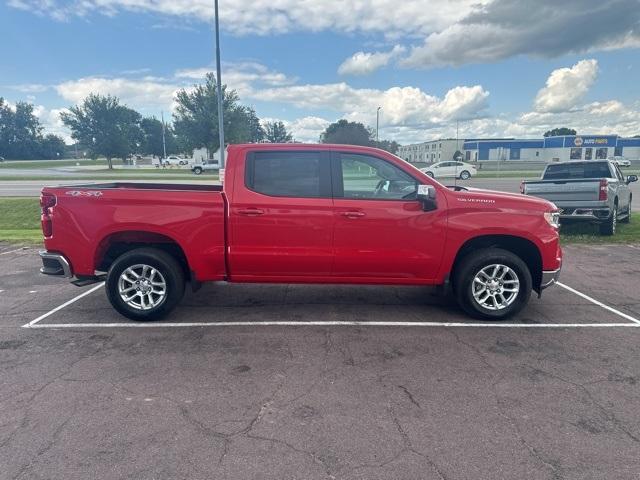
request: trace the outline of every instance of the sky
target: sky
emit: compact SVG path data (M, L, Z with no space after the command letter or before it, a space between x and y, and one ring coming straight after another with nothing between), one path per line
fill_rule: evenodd
M220 0L222 82L238 92L242 103L252 106L262 120L283 120L298 141L315 142L328 124L343 117L375 128L377 106L380 110L380 137L404 144L454 137L458 126L460 138L495 137L539 137L550 128L564 126L575 128L581 134L618 134L624 136L640 135L640 0L344 0ZM215 70L212 0L0 0L0 96L10 103L30 101L46 130L71 140L59 118L60 112L78 103L90 93L112 94L143 114L170 119L176 91L202 82L206 72Z

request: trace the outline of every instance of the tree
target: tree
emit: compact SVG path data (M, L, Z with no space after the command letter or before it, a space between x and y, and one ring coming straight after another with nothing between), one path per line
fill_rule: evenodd
M337 122L330 124L320 136L321 143L349 144L369 146L373 144L373 133L371 129L366 127L361 123L355 122L350 122L344 119L342 119Z
M64 156L64 149L65 145L63 139L55 135L50 134L46 136L42 135L43 128L34 113L34 108L32 104L25 102L17 102L13 108L0 97L0 156L13 159L28 159L57 158Z
M174 129L180 145L184 150L191 150L205 146L211 151L217 151L219 147L217 88L215 76L211 73L207 73L204 85L195 85L192 89L180 89L176 96L177 106L174 115ZM236 90L228 90L227 85L222 85L225 142L233 143L256 142L262 140L264 134L258 118L252 108L241 105Z
M81 104L71 107L69 112L62 112L61 117L62 121L72 131L72 137L80 143L86 145L92 158L103 155L107 158L109 169L113 169L112 158L119 158L126 159L132 152L136 151L143 138L142 131L140 127L141 117L139 113L119 103L119 98L108 95L90 94Z
M457 151L453 154L452 160L458 161L462 161L464 157L463 153L459 150L455 150Z
M555 128L544 133L544 137L558 136L571 135L575 135L577 134L576 130L570 128L564 127L560 127L562 128Z
M52 134L47 134L40 142L40 158L53 159L64 158L66 146L64 140L60 137L56 135Z
M281 121L273 121L271 122L266 122L264 126L265 136L265 140L270 143L289 143L293 141L293 135L287 131L285 124Z
M393 154L395 154L399 148L399 144L395 141L383 140L380 141L375 143L376 147L387 151Z
M164 157L163 136L163 126L161 121L154 117L144 117L141 122L141 127L143 135L143 139L140 152L160 157ZM178 150L176 139L173 130L170 125L165 125L165 135L166 155L177 154Z

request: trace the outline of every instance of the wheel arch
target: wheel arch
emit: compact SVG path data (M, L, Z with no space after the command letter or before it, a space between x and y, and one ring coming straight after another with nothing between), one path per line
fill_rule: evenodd
M533 289L539 291L542 278L542 270L543 266L541 253L538 247L530 240L519 236L496 234L478 236L467 240L458 251L455 257L449 277L453 282L456 270L461 264L462 260L471 253L480 249L491 248L500 248L511 252L523 260L531 273ZM452 285L454 289L456 285Z
M124 231L113 232L107 235L99 242L94 255L94 268L98 271L107 271L111 265L119 256L128 251L138 248L155 248L165 252L172 256L182 267L186 278L192 277L187 257L183 248L176 240L167 235L151 231L137 230L128 230Z

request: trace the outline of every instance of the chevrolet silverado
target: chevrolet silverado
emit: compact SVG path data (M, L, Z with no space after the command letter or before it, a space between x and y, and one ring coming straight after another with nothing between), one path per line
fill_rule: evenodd
M230 146L223 185L120 183L44 187L41 194L41 221L46 250L41 252L43 274L65 276L79 285L105 280L108 300L119 313L133 320L161 319L179 303L188 282L194 291L206 281L346 284L433 285L448 287L465 313L481 319L504 319L520 311L528 302L532 289L538 292L556 282L562 262L556 206L546 200L493 191L445 187L405 161L385 151L367 147L339 145L249 144Z

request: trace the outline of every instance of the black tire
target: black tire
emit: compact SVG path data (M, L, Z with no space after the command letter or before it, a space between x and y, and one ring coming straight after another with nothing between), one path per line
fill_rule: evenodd
M194 174L198 175L202 174L203 170L201 167L194 167L193 170Z
M475 318L483 320L504 320L518 313L525 307L529 300L532 288L532 279L530 271L524 261L510 251L498 248L486 248L471 253L464 257L456 267L453 279L453 285L456 301L465 313ZM482 269L495 264L507 266L515 275L519 283L519 289L509 304L500 309L490 309L480 304L474 297L474 279ZM502 294L502 283L499 290Z
M153 248L139 248L126 252L115 260L109 269L106 280L106 292L109 300L114 309L127 318L138 321L150 321L162 318L174 309L183 297L185 286L185 282L183 270L176 259L164 251ZM119 284L122 273L130 267L137 265L147 265L157 270L163 278L166 285L165 294L162 300L155 306L147 310L133 307L126 303L119 293Z
M182 166L186 165L188 163L185 161L179 161L179 165Z
M434 174L431 172L426 172L426 175L432 178L434 178Z
M608 219L604 222L599 225L599 230L601 235L611 236L615 234L617 229L617 225L618 207L617 203L616 203L612 212Z
M460 179L465 180L469 179L471 176L470 172L469 172L465 170L460 173Z
M626 216L622 219L621 218L620 223L624 223L626 224L630 223L632 208L632 202L630 197Z

